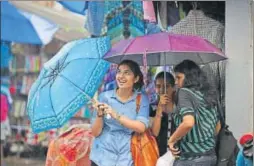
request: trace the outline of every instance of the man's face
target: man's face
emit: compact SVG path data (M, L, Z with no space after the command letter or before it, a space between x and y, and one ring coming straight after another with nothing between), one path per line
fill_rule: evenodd
M165 88L164 79L160 79L160 78L156 80L155 83L155 89L157 94L165 94ZM166 85L166 94L171 95L172 95L173 91L173 87L171 87L171 86L168 82Z

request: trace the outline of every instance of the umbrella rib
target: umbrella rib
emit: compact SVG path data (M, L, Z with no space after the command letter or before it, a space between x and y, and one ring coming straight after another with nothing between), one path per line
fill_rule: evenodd
M70 80L61 74L58 75L60 76L65 79L65 80L71 84L78 90L83 94L84 94L87 99L88 97L88 100L93 101L93 99L83 91L83 90Z
M130 49L128 48L133 44L135 39L131 39L131 41L129 45L125 48L122 54L126 54L124 53L128 50L126 49Z
M54 108L51 97L51 90L52 86L50 86L49 89L49 95L50 105L55 115L56 119L58 123L58 126L60 126L60 123L57 117L57 115L55 111L54 112Z
M201 61L201 64L204 64L203 60L198 52L197 51L197 55Z

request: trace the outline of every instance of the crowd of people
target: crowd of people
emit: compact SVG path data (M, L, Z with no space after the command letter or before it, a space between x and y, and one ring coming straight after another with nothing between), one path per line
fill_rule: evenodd
M165 163L168 165L170 161L174 166L194 166L198 165L209 166L213 166L217 164L217 159L215 150L216 146L216 137L221 128L220 119L217 110L216 90L210 85L205 74L197 64L189 60L185 60L174 67L174 76L170 72L156 74L155 82L156 92L159 97L157 108L155 110L150 106L148 98L141 90L143 83L143 76L138 64L130 60L124 60L118 66L116 76L117 88L113 90L104 92L100 94L98 102L94 106L96 110L93 112L92 123L92 133L95 137L90 154L90 158L92 162L92 166L102 166L117 165L132 166L135 160L132 156L131 145L131 140L134 132L143 133L147 130L150 130L153 136L156 137L160 157L157 161L157 165ZM246 154L246 150L240 150L237 160L238 163L245 162ZM140 93L141 99L141 103L139 108L137 108L136 100ZM253 155L249 155L247 162L253 162ZM253 144L248 142L253 139L253 134L251 139L246 141L249 146ZM135 109L139 109L138 114ZM241 145L245 146L246 142Z

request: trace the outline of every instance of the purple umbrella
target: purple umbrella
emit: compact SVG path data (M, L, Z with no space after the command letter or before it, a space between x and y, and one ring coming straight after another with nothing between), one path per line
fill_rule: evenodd
M208 63L227 59L224 53L222 52L212 44L206 40L198 36L193 36L181 35L168 33L162 32L164 33L159 33L150 35L133 38L134 39L123 40L114 45L108 53L103 58L114 63L119 63L125 59L130 59L135 61L141 65L144 65L143 58L144 53L146 53L147 65L152 66L175 65L187 59L191 60L199 64L204 64Z
M150 35L137 37L132 39L123 40L114 45L108 53L103 58L113 63L119 63L123 60L128 59L132 60L136 62L140 65L158 66L167 65L175 65L187 59L195 62L198 64L204 64L212 62L219 61L227 59L224 53L222 52L212 44L206 40L198 36L181 35L177 34L168 33L162 32L164 33L159 33Z

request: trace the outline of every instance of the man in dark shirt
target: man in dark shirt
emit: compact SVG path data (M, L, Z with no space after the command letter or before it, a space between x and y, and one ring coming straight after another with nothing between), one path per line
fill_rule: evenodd
M150 117L152 117L152 131L153 133L156 137L159 149L160 155L160 156L164 155L167 151L168 145L167 147L167 142L170 135L171 125L171 113L173 109L173 104L172 99L174 88L174 82L175 84L174 77L168 72L166 72L166 94L165 91L165 87L164 72L161 72L157 74L155 81L155 86L156 92L159 96L158 104L156 109L150 109Z

